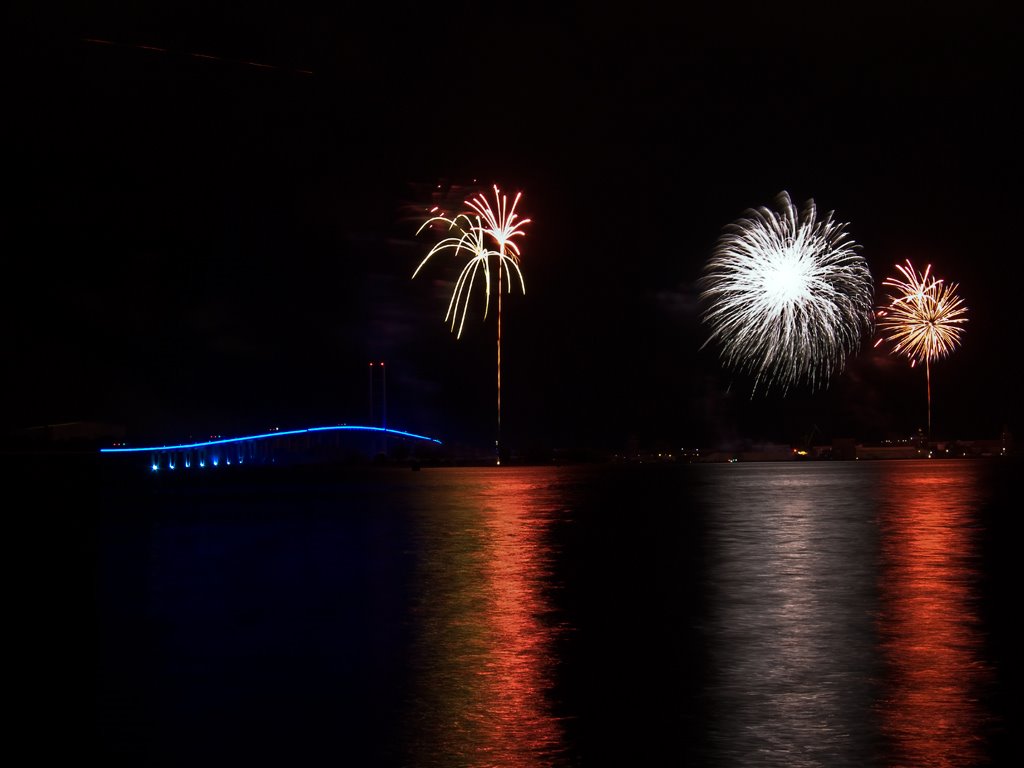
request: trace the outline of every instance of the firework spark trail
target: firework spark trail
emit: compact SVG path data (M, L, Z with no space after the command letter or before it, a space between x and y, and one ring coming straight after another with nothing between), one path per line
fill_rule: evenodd
M499 189L495 184L494 189L497 212L493 209L484 195L480 194L466 201L467 205L480 216L487 225L486 232L494 239L502 255L510 257L518 261L520 254L519 248L512 238L525 235L523 228L531 219L522 219L517 222L518 214L514 213L523 193L517 193L509 208L507 196L501 194Z
M464 249L470 257L457 279L445 317L446 322L451 321L451 328L459 339L463 329L473 285L478 271L483 271L485 290L484 318L486 318L490 301L491 279L489 261L490 255L500 255L486 247L484 240L484 230L478 217L475 227L468 215L460 214L451 219L442 215L430 217L420 228L417 233L437 222L446 223L449 230L457 230L458 234L442 239L429 252L413 273L413 279L432 256L446 250L452 250L457 258ZM458 321L458 332L454 328Z
M175 50L156 45L141 43L125 43L96 38L81 38L82 42L90 44L135 49L153 53L170 54L176 54L203 60L229 63L261 69L286 71L303 75L314 75L312 70L293 67L289 67L242 59L235 59L203 52Z
M878 312L878 327L882 334L875 346L887 341L893 343L893 353L906 355L913 365L921 360L930 361L945 357L959 344L967 309L956 293L958 285L948 283L931 275L931 264L921 273L917 273L909 259L905 265L895 265L904 279L888 277L882 285L896 289L896 294L888 296L888 306Z
M490 305L490 256L497 256L499 265L509 273L510 284L513 272L519 279L519 284L525 294L526 288L518 262L515 257L487 248L484 239L490 233L488 228L483 226L478 215L475 224L467 214L461 213L452 218L445 216L431 216L417 229L417 234L432 226L434 222L440 222L459 232L453 236L439 241L427 254L413 273L414 278L433 255L451 249L458 258L463 250L470 257L460 274L444 317L445 322L452 321L452 332L458 321L459 327L456 337L461 339L473 285L478 270L483 272L484 297L483 302L483 319L487 318L487 310Z
M832 212L819 222L814 201L809 199L799 214L785 190L776 197L776 211L764 206L747 211L744 217L725 228L699 282L703 289L700 298L705 307L701 319L711 328L706 344L717 342L725 366L754 375L754 393L763 382L766 390L777 384L784 391L805 381L812 389L824 385L832 374L842 369L848 356L857 350L872 325L873 281L867 263L846 232L846 224L834 221Z

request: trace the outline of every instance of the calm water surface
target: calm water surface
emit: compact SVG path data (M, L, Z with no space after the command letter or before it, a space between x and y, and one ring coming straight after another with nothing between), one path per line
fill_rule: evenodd
M65 567L46 582L47 640L32 649L37 656L52 650L69 694L49 714L51 723L77 738L81 755L110 765L485 766L693 765L710 766L965 766L1018 764L1020 735L1015 582L1021 571L1011 523L1021 496L1016 464L966 460L397 470L375 469L316 478L269 475L202 487L140 483L99 485L95 513L77 519Z

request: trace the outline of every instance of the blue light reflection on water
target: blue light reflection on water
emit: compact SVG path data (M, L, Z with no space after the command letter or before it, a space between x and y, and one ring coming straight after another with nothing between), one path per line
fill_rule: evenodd
M992 517L992 463L893 461L681 466L380 470L303 482L110 495L97 535L97 709L99 755L132 755L144 764L208 766L225 762L387 765L620 765L627 759L701 765L802 765L979 764L1009 744L992 735L1007 728L999 658L992 658L992 611L983 615L987 569L980 542Z

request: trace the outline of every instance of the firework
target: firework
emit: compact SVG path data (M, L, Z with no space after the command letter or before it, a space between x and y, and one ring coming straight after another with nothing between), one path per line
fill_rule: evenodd
M834 221L832 212L819 221L814 201L809 199L799 213L785 190L776 197L776 210L765 206L748 210L742 218L726 227L700 279L703 322L711 329L705 345L717 342L724 365L755 376L753 388L779 386L784 393L791 386L806 382L812 389L823 385L844 366L848 356L857 350L872 325L873 280L867 264L846 232L847 224Z
M888 277L882 284L896 291L888 296L888 305L878 311L878 327L881 335L875 346L887 341L893 344L892 352L909 357L912 367L921 360L925 361L928 410L927 422L929 439L931 434L930 362L946 356L959 345L963 324L967 322L967 308L956 293L958 285L933 277L930 264L923 273L918 273L908 259L904 265L895 265L902 278Z
M893 353L906 355L913 365L922 360L929 362L946 356L959 345L967 310L956 293L958 286L932 276L930 264L923 273L917 273L909 259L905 265L896 265L903 279L887 278L882 285L895 289L895 295L889 294L887 308L878 311L878 328L882 335L876 345L886 340L893 344Z
M471 210L449 218L442 212L427 219L416 234L438 222L446 224L451 235L435 245L413 273L413 278L432 256L441 251L450 250L457 256L464 255L470 257L456 282L445 320L451 321L453 333L458 322L457 337L461 337L467 311L469 298L477 273L482 271L485 289L484 319L490 303L491 277L490 256L497 257L497 435L495 447L500 465L501 400L501 321L503 274L508 272L508 291L512 290L513 277L517 278L521 290L525 295L525 283L519 264L520 250L514 238L525 235L524 227L531 219L519 219L516 208L522 196L521 192L516 194L511 204L495 184L494 189L495 206L481 193L464 202ZM487 240L492 240L497 250L486 247Z
M515 210L522 193L517 194L510 209L505 198L494 186L498 210L497 214L482 194L464 203L472 209L473 214L461 213L451 218L442 214L431 216L420 227L417 234L437 223L445 224L452 235L435 244L413 273L413 279L432 256L447 250L457 257L464 256L469 258L458 278L444 320L452 323L452 331L461 337L473 284L478 272L482 272L485 292L483 318L487 317L492 286L490 257L497 257L498 279L499 335L500 331L500 311L503 273L509 273L509 291L511 291L513 274L518 280L521 290L525 295L525 283L519 264L520 250L512 238L524 235L523 227L530 219L517 220ZM487 248L487 238L492 239L499 250Z

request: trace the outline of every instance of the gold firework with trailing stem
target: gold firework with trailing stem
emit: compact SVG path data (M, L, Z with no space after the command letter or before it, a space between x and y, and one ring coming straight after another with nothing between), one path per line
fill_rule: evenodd
M914 367L921 360L925 361L928 411L927 422L929 440L931 435L931 409L930 368L931 362L947 356L959 345L968 309L957 294L958 284L946 282L933 276L930 264L919 274L908 259L904 265L895 265L901 277L888 277L882 285L895 290L887 296L888 304L877 312L877 326L881 335L875 346L887 341L893 345L892 353L906 356Z

